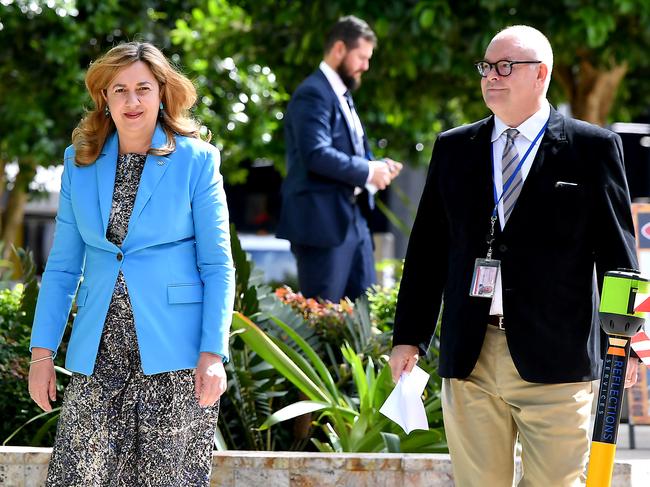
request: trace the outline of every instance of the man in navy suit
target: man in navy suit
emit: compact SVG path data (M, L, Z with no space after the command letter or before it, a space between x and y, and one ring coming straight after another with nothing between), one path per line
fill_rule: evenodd
M299 85L288 106L285 119L285 133L288 172L282 190L282 207L277 237L289 240L297 261L300 290L307 297L318 297L336 302L345 296L355 300L375 281L372 240L363 208L372 208L374 193L387 187L400 171L403 165L390 159L373 160L366 135L353 103L351 93L360 86L362 74L367 71L377 38L365 21L353 16L340 18L326 37L324 59L317 70Z

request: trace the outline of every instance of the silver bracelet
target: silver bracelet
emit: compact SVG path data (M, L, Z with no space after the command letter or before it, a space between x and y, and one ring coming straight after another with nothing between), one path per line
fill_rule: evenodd
M30 365L35 363L51 359L53 360L53 355L48 356L37 359L33 360L32 359L29 363Z

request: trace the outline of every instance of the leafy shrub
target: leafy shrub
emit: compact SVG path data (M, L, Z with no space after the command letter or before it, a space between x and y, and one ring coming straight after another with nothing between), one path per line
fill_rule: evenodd
M8 443L15 445L50 446L53 444L56 421L50 421L57 414L45 415L26 425L29 420L39 417L43 412L31 399L28 392L28 380L30 354L29 349L30 337L38 286L34 273L35 268L32 254L21 249L14 251L19 260L23 283L15 285L13 289L4 289L0 291L0 442L3 442L19 428L25 425ZM57 374L57 395L60 401L67 379L65 375ZM62 346L57 355L56 364L62 365L65 359L66 346Z
M241 332L240 337L276 370L301 391L305 399L291 403L272 414L261 426L262 431L279 423L309 414L316 415L313 422L314 430L310 441L321 451L338 452L437 452L446 451L439 394L424 393L425 408L431 429L425 431L416 431L407 435L396 425L378 412L393 386L388 365L377 366L371 357L359 355L346 343L340 349L351 373L351 393L344 394L318 353L290 326L277 319L272 320L288 337L287 341L266 333L248 318L236 312L232 328ZM432 383L434 392L440 390L435 379ZM293 342L294 348L288 343Z
M441 380L436 372L437 355L435 349L431 358L423 357L418 364L432 376L423 394L430 430L407 434L377 411L392 388L392 382L386 361L389 350L399 286L398 282L395 287L387 288L376 286L353 304L347 298L338 303L307 298L285 286L277 289L273 296L277 302L273 305L263 299L260 305L261 312L253 317L259 326L237 314L233 326L245 343L271 363L275 370L301 391L298 401L288 394L275 404L274 412L261 427L265 432L274 424L274 431L287 420L306 418L311 422L310 440L320 451L376 451L437 452L446 451L440 399Z
M399 283L392 288L388 288L380 286L374 286L367 293L371 316L375 327L382 332L392 332L394 323L394 318L399 288Z
M286 304L300 316L318 335L322 336L325 341L332 343L342 343L346 330L346 319L352 316L353 312L354 306L348 299L342 299L339 304L324 300L318 300L311 298L306 298L300 293L295 293L289 286L283 286L275 289L275 295L282 303Z

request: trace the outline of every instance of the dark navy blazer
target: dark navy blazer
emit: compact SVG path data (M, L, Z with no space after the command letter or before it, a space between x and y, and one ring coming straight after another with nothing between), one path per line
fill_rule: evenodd
M293 243L321 247L332 247L342 243L354 212L354 187L365 187L369 169L368 160L371 156L366 138L364 144L368 158L355 155L350 129L335 92L323 72L319 68L301 83L294 93L286 111L285 124L287 175L282 188L282 209L276 237L287 239Z

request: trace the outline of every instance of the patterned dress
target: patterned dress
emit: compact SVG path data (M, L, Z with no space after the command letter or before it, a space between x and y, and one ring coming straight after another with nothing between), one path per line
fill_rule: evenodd
M194 371L189 369L144 376L142 371L133 314L126 281L120 270L106 318L93 374L89 376L74 373L66 389L46 485L52 487L121 487L150 486L178 487L209 486L212 445L218 415L218 402L214 407L200 408L194 394ZM107 239L119 246L125 238L146 156L139 154L119 155L111 212L107 232Z

